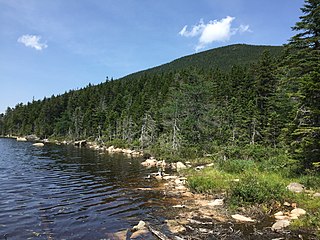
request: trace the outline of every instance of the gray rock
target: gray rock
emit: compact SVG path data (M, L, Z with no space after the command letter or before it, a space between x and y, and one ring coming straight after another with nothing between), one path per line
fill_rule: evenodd
M185 165L181 162L177 162L176 165L177 171L179 171L187 168L186 165Z
M290 183L287 187L288 190L292 192L299 193L303 192L305 188L305 186L299 183L297 183L293 182L295 183Z
M320 197L320 193L315 193L314 192L313 197Z
M289 226L290 225L290 221L288 220L280 220L278 221L272 225L271 229L273 230L271 231L279 231L284 229L284 228Z
M144 221L140 220L138 224L139 225L134 226L133 229L135 231L142 230L146 229L146 223Z

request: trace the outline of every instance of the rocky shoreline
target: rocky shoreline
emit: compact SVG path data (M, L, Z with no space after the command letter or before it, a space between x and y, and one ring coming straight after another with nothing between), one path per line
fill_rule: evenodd
M139 223L131 229L127 229L118 233L109 234L110 239L204 239L212 238L221 239L251 239L255 238L264 239L301 239L302 235L298 232L293 232L287 231L287 228L293 220L297 219L307 212L299 207L297 203L282 203L279 207L280 210L270 215L263 214L259 209L252 207L245 209L240 209L239 213L229 212L225 204L227 193L223 192L213 195L198 194L189 190L187 183L187 179L182 171L191 167L198 171L208 167L212 167L212 164L195 166L188 162L184 162L168 163L164 160L158 160L153 157L150 157L141 162L141 165L147 168L158 169L158 172L151 173L144 178L154 181L158 181L160 186L155 189L151 188L137 188L136 191L156 191L161 193L162 197L166 199L171 203L169 211L159 210L158 214L164 216L166 219L161 226L153 226L141 219ZM90 142L86 140L72 141L50 141L47 139L40 139L33 135L24 137L12 136L5 136L23 142L28 141L32 141L34 146L42 147L49 143L60 145L64 144L79 147L85 147L108 154L123 154L128 157L144 157L143 151L121 148L117 148L113 146L104 146L94 142ZM303 186L297 183L292 183L287 188L291 191L297 193L304 191ZM318 239L311 234L306 234L307 239ZM175 172L174 174L165 174L168 169ZM320 193L310 193L315 197L319 197ZM160 231L163 229L167 230L164 232Z

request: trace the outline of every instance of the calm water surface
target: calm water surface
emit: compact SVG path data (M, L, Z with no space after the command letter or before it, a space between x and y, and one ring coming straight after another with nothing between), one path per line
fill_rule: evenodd
M144 179L149 170L143 169L140 164L141 159L130 159L120 155L111 156L87 149L81 149L68 146L45 145L44 147L36 147L28 142L18 142L13 139L0 139L0 240L6 233L8 240L17 239L108 239L108 234L133 227L141 219L156 223L159 219L152 214L153 210L162 206L155 194L147 191L139 191L135 188L144 187L151 187L153 183Z

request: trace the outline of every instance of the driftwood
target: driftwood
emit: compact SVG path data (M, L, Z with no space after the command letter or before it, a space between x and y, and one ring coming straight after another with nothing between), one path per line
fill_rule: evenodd
M159 231L156 230L149 225L148 227L149 231L161 240L172 240L169 238L164 234Z

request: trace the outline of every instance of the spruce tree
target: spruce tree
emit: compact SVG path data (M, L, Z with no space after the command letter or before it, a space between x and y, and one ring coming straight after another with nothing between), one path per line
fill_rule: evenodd
M291 126L291 138L292 136L291 149L294 157L302 163L305 168L309 168L313 165L320 161L320 0L305 0L305 4L301 9L304 14L292 29L299 32L291 38L287 46L287 56L285 61L286 69L287 86L290 87L289 91L292 101L295 106L295 116Z

